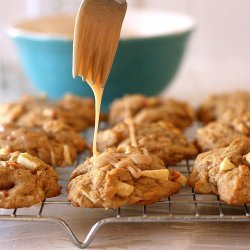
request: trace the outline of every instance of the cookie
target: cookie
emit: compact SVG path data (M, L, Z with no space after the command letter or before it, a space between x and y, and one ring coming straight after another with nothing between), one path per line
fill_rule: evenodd
M232 142L237 139L244 137L250 137L250 113L246 113L245 115L241 115L229 121L225 120L221 120L209 123L197 131L196 145L200 150L202 152L208 151L216 148L228 146Z
M78 153L82 152L83 149L87 148L87 145L85 141L79 134L72 130L67 130L62 127L61 123L53 121L46 123L44 129L36 128L26 128L17 126L13 124L7 124L0 126L0 147L4 153L4 149L10 152L18 151L23 152L27 152L33 156L35 156L39 158L48 164L55 166L65 166L72 165L76 158Z
M57 121L63 123L70 128L78 132L82 131L87 128L94 124L94 105L93 100L85 98L78 97L71 95L66 95L63 99L56 102L52 102L43 96L34 97L32 96L26 96L21 98L19 102L14 103L4 104L0 106L0 124L9 123L14 123L20 126L27 127L42 127L46 122L53 121Z
M234 128L234 130L247 136L250 136L250 110L249 112L245 112L244 114L233 117L229 119L226 119L225 117L224 121L229 124Z
M235 117L238 116L242 115L250 111L250 92L245 91L245 92L241 91L243 92L238 91L238 92L227 93L218 95L212 95L207 98L201 105L198 111L198 117L202 122L206 123L217 120L224 120L229 121Z
M23 115L32 110L36 110L41 107L45 106L47 102L47 100L46 96L36 96L38 97L30 96L22 96L18 102L7 103L3 104L0 105L0 124L11 123L18 122L18 121ZM28 126L31 126L33 122L31 120ZM36 118L40 120L40 116Z
M147 205L158 201L179 191L181 185L186 185L186 178L176 171L166 169L163 162L157 157L148 153L146 149L140 149L127 146L116 149L109 149L96 157L88 158L84 163L80 165L73 171L68 188L69 193L68 198L74 206L91 208L95 207L114 208L132 204L141 205Z
M94 125L95 113L95 108L93 99L84 97L78 97L70 94L66 94L63 99L58 101L55 106L55 111L52 110L52 117L55 117L54 116L63 121L69 126L75 130L75 131L80 132ZM102 119L102 114L101 117Z
M139 147L144 147L152 154L157 156L163 160L166 165L176 164L177 163L184 159L194 158L198 154L196 147L191 143L189 143L181 131L173 126L172 124L164 121L154 122L156 123L144 124L134 124L135 129L135 133L137 141ZM97 146L100 151L104 151L106 149L110 147L116 147L120 145L131 145L129 126L126 122L121 122L112 128L102 131L98 132L98 137Z
M58 178L57 174L52 167L48 165L39 159L35 157L33 157L27 153L15 152L11 154L0 155L0 208L14 208L29 207L33 205L37 204L41 202L46 198L53 197L59 195L61 190L61 186L59 186L57 182Z
M198 129L197 134L196 143L197 147L201 152L205 152L214 149L227 146L235 140L247 136L242 133L240 133L237 131L230 125L226 123L220 122L212 122L202 128Z
M219 195L220 199L228 204L239 205L250 202L250 138L243 138L234 141L227 147L217 149L200 154L198 156L194 163L193 169L188 182L190 186L194 188L195 192L205 194L214 194Z
M146 97L142 95L130 95L116 100L111 104L109 116L109 124L114 125L123 121L131 115L134 118L135 122L141 124L155 122L163 120L171 123L177 127L183 129L191 125L195 117L195 113L191 107L187 103L179 101L172 99L164 99L156 97Z

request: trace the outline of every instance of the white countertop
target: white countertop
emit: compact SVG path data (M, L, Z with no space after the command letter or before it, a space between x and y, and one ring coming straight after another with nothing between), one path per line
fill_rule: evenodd
M121 224L107 225L102 228L94 239L89 249L139 249L143 250L162 249L228 249L250 249L250 223L169 223L167 224L132 224L128 225ZM59 226L49 223L5 222L0 221L0 250L23 249L27 250L32 249L76 249L69 240L64 232ZM235 72L227 72L222 76L217 72L211 74L208 72L202 74L192 71L186 70L182 71L180 75L176 80L174 84L168 89L167 94L178 98L187 100L196 106L208 93L236 89L246 89L250 90L250 74L240 74L239 78L236 77ZM66 205L64 209L58 209L57 205L53 205L48 209L54 209L59 217L65 218L70 224L77 236L82 240L95 220L101 216L99 210L88 210L88 212L84 212L80 209L75 208L72 213L72 208ZM18 91L1 89L0 92L0 99L4 101L12 99L19 95ZM36 213L36 207L31 209Z

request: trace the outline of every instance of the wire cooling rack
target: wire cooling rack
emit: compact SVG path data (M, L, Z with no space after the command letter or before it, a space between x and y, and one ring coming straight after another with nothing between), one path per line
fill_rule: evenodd
M63 228L68 237L74 245L80 248L84 248L88 247L100 228L104 225L118 223L160 223L181 222L250 222L249 206L246 204L242 206L229 206L219 200L219 197L214 195L204 195L196 194L192 188L187 187L183 187L178 194L173 195L169 198L155 204L147 206L131 206L110 211L110 210L99 209L98 213L102 218L99 217L93 225L88 234L86 235L84 240L80 240L76 235L73 230L65 220L58 216L58 210L61 209L63 210L66 206L72 209L72 215L74 212L73 208L67 200L66 186L69 174L73 168L69 168L60 170L60 182L63 186L62 194L60 196L53 199L48 199L41 203L37 209L38 213L30 215L29 212L30 208L9 210L1 209L0 221L43 222L50 222L58 225ZM188 161L170 168L176 169L186 175L191 171L192 162ZM50 214L44 212L45 208L57 205L57 209L46 209L46 211L50 211ZM82 213L88 213L90 209L78 208L76 209L82 209Z
M60 214L59 211L63 212L66 207L70 215L74 215L75 209L81 209L82 214L88 215L91 209L75 208L67 200L67 195L66 188L70 174L74 167L69 167L58 169L60 178L59 182L63 187L61 195L55 198L47 199L38 206L35 213L31 213L31 208L8 210L4 209L0 209L0 221L31 222L47 222L54 223L61 227L73 244L79 248L87 248L101 227L108 224L123 223L167 223L174 222L178 223L189 222L250 222L250 204L245 204L241 206L229 206L220 200L218 196L214 195L196 194L193 189L189 187L185 187L181 188L180 192L160 202L147 206L130 206L114 210L98 209L98 215L92 227L86 235L82 237L83 241L79 239L73 229ZM193 161L184 161L176 166L168 167L178 171L187 176L192 170ZM56 209L48 209L48 208L56 206Z

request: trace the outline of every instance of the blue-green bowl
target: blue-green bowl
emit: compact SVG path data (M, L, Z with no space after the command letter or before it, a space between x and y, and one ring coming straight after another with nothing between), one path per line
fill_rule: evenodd
M139 10L128 10L124 23L123 32L127 34L126 38L121 38L115 59L105 90L103 102L105 108L112 100L125 94L140 93L147 95L157 95L170 83L177 71L182 60L188 39L193 29L193 21L189 18L185 16L161 11ZM63 96L67 91L78 95L93 96L92 92L87 84L82 82L80 78L72 79L72 35L67 33L56 34L56 29L49 33L44 33L45 25L40 25L38 21L34 22L37 26L30 28L34 21L24 21L11 26L9 33L12 38L17 48L21 63L28 77L34 85L37 91L47 93L49 97L58 99ZM52 18L49 23L53 30L53 24L57 22ZM73 21L72 23L72 31L73 33Z

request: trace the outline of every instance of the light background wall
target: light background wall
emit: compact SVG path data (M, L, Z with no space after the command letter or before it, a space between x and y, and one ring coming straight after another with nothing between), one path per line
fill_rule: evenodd
M212 91L209 87L209 83L215 81L223 85L225 90L230 85L235 84L239 87L250 86L250 0L150 0L127 0L129 5L148 6L152 8L159 8L187 14L193 17L196 22L196 29L190 41L190 45L183 63L175 82L185 81L186 77L195 76L193 81L201 81L200 87L207 88L208 92ZM16 62L17 60L14 47L4 31L7 25L14 20L24 17L28 17L40 14L48 14L61 9L69 11L75 11L79 5L80 0L10 0L6 1L0 0L0 60L6 64Z

